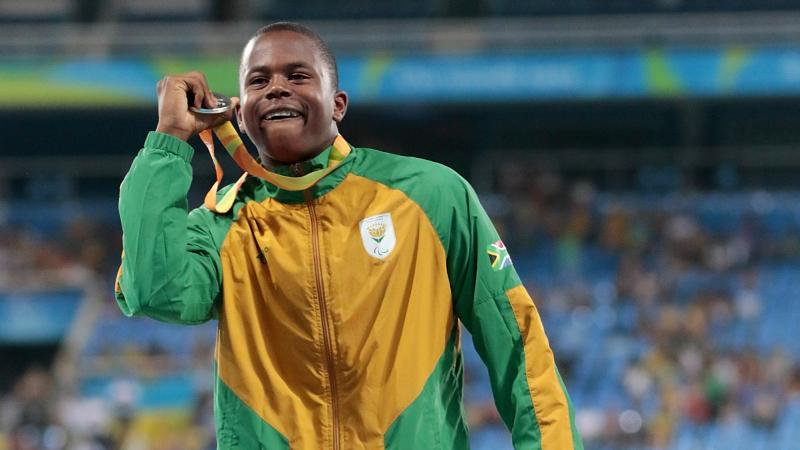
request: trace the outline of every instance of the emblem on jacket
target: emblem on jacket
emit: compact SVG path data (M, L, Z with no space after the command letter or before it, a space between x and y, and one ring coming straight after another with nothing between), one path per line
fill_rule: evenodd
M509 254L504 244L500 239L495 242L488 245L486 249L492 269L495 271L499 271L512 265L512 262Z
M360 223L360 231L364 247L368 254L374 257L382 260L386 258L394 248L396 243L396 238L390 212L364 218Z

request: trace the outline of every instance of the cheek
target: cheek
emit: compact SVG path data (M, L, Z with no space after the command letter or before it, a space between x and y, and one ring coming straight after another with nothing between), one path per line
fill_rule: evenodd
M247 124L251 125L255 125L257 121L256 118L256 107L255 102L245 99L242 104L242 120Z
M330 98L325 97L315 98L315 103L317 106L316 110L317 112L316 116L315 121L321 122L326 125L333 115L334 111L334 101Z

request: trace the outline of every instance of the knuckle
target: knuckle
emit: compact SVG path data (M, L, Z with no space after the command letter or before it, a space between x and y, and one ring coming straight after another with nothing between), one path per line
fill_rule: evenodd
M169 75L165 75L159 82L159 84L163 87L173 86L176 82L177 81L175 76Z

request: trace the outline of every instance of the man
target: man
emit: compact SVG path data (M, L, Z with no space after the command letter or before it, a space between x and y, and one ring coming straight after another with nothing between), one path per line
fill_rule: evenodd
M314 186L303 191L285 190L255 176L246 179L229 213L216 213L203 206L187 214L186 194L191 181L189 137L228 118L224 116L203 116L190 112L189 106L213 106L212 95L201 73L165 77L158 85L159 120L121 186L120 199L124 252L117 290L118 303L125 315L145 315L164 321L192 324L218 318L215 409L218 449L467 449L468 433L462 406L462 368L458 327L459 320L468 328L489 371L498 410L511 431L515 448L557 450L582 448L569 403L533 301L522 286L505 249L470 186L454 172L436 163L349 146L338 133L337 125L344 117L349 99L338 87L336 63L327 46L314 32L298 24L278 23L259 30L244 49L240 70L241 99L233 99L237 123L257 147L264 166L278 174L298 176L328 167L338 154L343 160Z

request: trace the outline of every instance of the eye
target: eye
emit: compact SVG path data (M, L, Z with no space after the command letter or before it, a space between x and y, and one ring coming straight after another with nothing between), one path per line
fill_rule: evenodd
M259 86L268 83L268 79L266 77L260 76L255 76L257 77L252 77L248 82L249 87L250 86Z
M294 80L292 81L299 80L303 80L308 79L311 77L309 75L301 72L294 72L289 75L289 80Z

